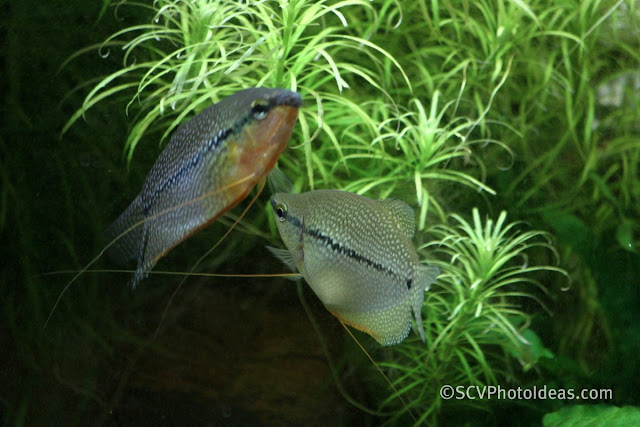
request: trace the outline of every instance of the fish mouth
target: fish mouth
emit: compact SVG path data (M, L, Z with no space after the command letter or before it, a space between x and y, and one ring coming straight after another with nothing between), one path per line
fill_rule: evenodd
M284 90L283 91L274 96L271 100L271 107L284 106L288 106L296 108L300 108L302 105L302 99L300 93Z

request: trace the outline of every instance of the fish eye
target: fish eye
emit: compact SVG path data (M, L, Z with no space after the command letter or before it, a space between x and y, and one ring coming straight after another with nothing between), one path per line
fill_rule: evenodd
M258 120L261 120L265 118L267 114L269 109L269 105L264 99L258 99L252 102L251 108L251 112L254 118Z
M285 221L287 217L287 205L283 203L278 203L275 208L275 212L278 219L281 222Z

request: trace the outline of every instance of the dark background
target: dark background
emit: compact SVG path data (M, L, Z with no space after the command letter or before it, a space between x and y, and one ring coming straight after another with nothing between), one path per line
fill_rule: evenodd
M129 274L88 273L80 277L63 295L45 330L44 323L72 274L41 275L56 270L79 270L103 249L102 231L133 200L160 148L155 134L139 147L129 169L122 152L131 118L115 103L101 103L61 137L60 132L96 79L120 68L118 51L103 59L94 49L59 68L76 51L99 42L137 18L121 10L116 18L112 7L98 20L102 1L4 1L0 11L2 126L0 141L1 190L0 199L2 321L0 327L0 418L8 425L187 425L343 424L355 419L365 423L363 414L347 403L332 384L326 356L297 297L296 283L284 280L188 279L161 321L162 313L182 277L151 276L134 293L128 288ZM251 250L254 256L243 258L214 256L205 270L223 272L285 272L264 248L267 240L239 235L225 241L221 253L243 254ZM160 270L185 271L218 239L227 226L215 224L158 266ZM342 327L313 299L308 297L333 349L341 348ZM354 385L348 390L366 404L368 398ZM101 258L92 268L113 268Z
M156 135L150 134L137 150L129 169L122 153L131 120L117 103L100 103L61 137L62 127L81 103L95 79L122 67L116 51L104 59L95 51L80 56L61 69L63 62L78 50L103 41L110 34L140 20L123 12L116 18L111 8L98 20L102 2L52 0L3 2L0 11L0 92L3 100L0 142L0 294L2 298L0 332L0 414L6 425L319 425L376 424L380 421L350 406L333 384L322 341L328 342L347 391L361 402L375 407L374 396L390 394L386 385L308 290L304 291L323 332L322 339L315 334L298 298L296 284L285 280L187 279L163 319L163 311L182 277L152 276L134 293L128 288L128 274L87 273L74 282L62 297L45 330L44 323L72 274L42 275L52 271L82 269L103 248L102 231L134 198L160 149ZM600 242L576 243L570 225L555 230L559 243L588 251L583 257L592 269L598 295L565 294L554 303L555 318L536 319L535 327L547 344L563 332L552 330L579 317L598 318L597 329L581 357L590 363L586 369L568 357L559 357L530 375L538 382L556 386L614 388L614 405L637 405L638 354L640 342L638 256L617 248L614 235ZM285 271L266 251L264 239L234 235L210 261L208 271L269 273ZM561 403L536 402L531 409L506 403L491 415L481 411L469 416L448 412L449 419L470 419L487 424L538 422L544 413L557 408ZM227 228L217 223L184 244L159 264L158 270L186 271ZM590 312L569 302L580 298L602 302ZM91 268L111 268L102 258Z

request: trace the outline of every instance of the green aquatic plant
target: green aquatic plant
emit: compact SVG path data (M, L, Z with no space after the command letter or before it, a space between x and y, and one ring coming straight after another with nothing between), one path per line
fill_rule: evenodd
M414 94L438 92L443 100L456 99L456 117L483 116L473 134L478 139L496 140L508 148L511 158L506 161L503 150L488 149L474 152L486 167L486 178L481 181L497 194L491 201L495 209L506 209L513 215L531 220L539 227L558 233L553 215L571 215L583 221L592 239L589 246L598 250L585 251L585 246L573 248L583 264L592 265L613 236L619 247L636 255L640 237L640 225L632 219L640 216L640 176L637 168L640 152L640 111L638 100L638 70L640 66L640 16L637 2L628 0L547 2L535 0L525 2L492 0L473 2L414 2L402 4L400 31L385 31L371 39L394 54L412 80ZM597 289L611 286L599 274L600 280L582 281L577 275L573 281L578 294L591 296L574 309L582 313L601 312ZM581 335L571 339L583 343L597 342L593 328L585 328L580 317L572 317L574 324L557 327L559 334L553 338L556 343L566 343L570 331L579 330ZM558 244L573 246L575 234L560 233ZM495 96L490 96L507 70L508 74ZM604 326L603 336L608 336L606 322L590 320ZM445 121L451 121L451 114L444 114ZM458 171L461 165L452 165Z
M571 425L578 425L588 423L595 425L618 425L622 426L629 425L637 425L640 421L640 408L633 406L628 406L618 407L611 405L574 405L546 414L543 419L543 427L551 427Z
M449 181L493 194L493 190L483 182L485 173L482 161L471 148L497 145L509 154L510 149L494 138L478 136L477 130L486 128L485 118L493 99L509 75L510 62L493 70L493 84L483 86L490 94L480 111L460 110L475 93L467 94L467 81L458 81L455 96L450 96L450 81L444 94L432 85L415 99L405 67L414 67L414 56L396 57L380 46L397 47L398 41L404 39L403 32L393 32L402 24L403 10L399 3L385 0L378 8L363 0L313 2L308 0L240 2L225 0L164 1L142 6L152 18L150 23L130 26L115 33L98 47L103 56L123 52L123 68L105 77L88 93L83 104L66 124L63 133L97 104L109 99L124 100L128 111L137 112L125 146L129 160L143 135L162 128L162 140L190 115L212 102L241 88L254 86L285 87L301 92L305 101L291 147L281 158L281 166L294 181L294 188L342 188L360 193L371 191L384 198L408 182L413 183L416 202L420 209L420 229L424 228L429 207L433 206L442 221L447 212L429 186L436 181ZM130 4L122 1L117 11Z
M494 67L479 66L480 60L465 61L449 70L456 60L445 61L437 72L425 70L426 65L439 62L417 60L431 53L418 49L411 54L398 47L418 30L413 14L409 31L393 33L402 23L403 9L396 2L383 2L384 6L376 10L371 3L359 0L337 2L283 1L235 2L226 0L156 1L151 6L141 5L150 15L150 23L131 26L115 33L99 47L104 56L122 50L123 68L101 80L87 95L83 105L71 118L65 127L64 132L97 104L109 99L125 101L128 110L137 114L125 147L129 160L142 137L157 128L163 129L163 139L188 116L221 97L241 88L260 85L291 88L302 92L307 106L300 114L299 143L281 156L281 164L288 175L293 177L295 188L340 188L360 193L375 193L382 198L404 193L408 186L419 209L418 229L426 229L428 214L435 211L440 222L447 218L449 201L433 189L451 183L489 194L496 194L484 181L486 170L479 152L488 146L497 147L509 157L512 150L490 134L487 121L494 100L510 77L512 61L504 55L493 58ZM416 98L404 69L411 67L423 91ZM490 127L503 127L513 133L507 122L494 119ZM398 59L381 46L397 47ZM482 83L473 70L484 73ZM447 39L440 33L434 44ZM128 2L117 5L121 10Z
M630 219L637 216L639 180L636 168L639 147L638 130L638 46L640 42L636 31L640 18L636 1L564 1L560 2L487 0L474 2L412 2L403 4L391 24L382 27L371 38L396 57L412 80L413 93L422 96L438 93L445 100L456 99L456 107L442 117L447 121L460 117L480 117L474 130L476 138L500 141L514 156L509 160L498 150L486 150L481 158L488 167L485 183L501 194L500 201L511 201L502 205L537 215L543 210L560 207L593 216L595 229L607 233L615 232L622 247L634 252L640 230ZM389 2L377 1L382 7Z
M540 231L522 231L520 223L506 223L506 212L501 212L497 220L481 221L478 209L473 208L471 224L457 213L450 216L456 225L438 225L429 230L437 239L419 249L428 249L442 261L430 261L443 271L436 283L426 295L424 304L426 345L412 338L397 346L393 361L381 364L395 373L394 384L398 391L381 404L387 405L400 394L410 405L399 409L395 417L399 417L408 409L418 414L417 424L435 420L440 409L445 402L439 391L442 386L474 386L497 385L514 354L526 369L530 369L536 358L548 356L534 339L536 335L528 330L530 317L523 308L524 300L533 300L546 309L544 302L538 298L539 289L546 292L546 288L536 279L536 274L543 272L566 274L561 268L549 265L529 265L529 252L541 248L554 252L547 233ZM460 401L460 405L474 402Z
M314 187L314 160L312 140L319 134L340 153L340 145L335 135L340 135L345 111L351 111L355 102L341 95L352 86L364 86L383 94L387 91L381 84L384 59L392 63L404 83L409 86L409 80L393 56L357 33L353 35L342 11L350 8L371 9L369 2L358 0L338 2L300 0L244 2L225 0L171 1L156 1L150 6L132 3L149 9L152 15L151 23L131 26L115 33L98 47L105 57L117 49L123 50L123 68L104 78L88 93L82 106L65 125L64 132L96 104L109 98L128 97L127 110L137 110L136 119L125 145L129 161L142 136L156 126L164 128L163 140L188 116L221 98L242 88L258 86L283 87L302 92L308 107L299 115L300 133L295 139L305 146L302 151L306 173L297 168L294 174L308 177L309 186ZM362 110L349 116L349 125L361 121L369 126L369 133L375 134L377 129L371 118L364 116ZM124 1L119 8L130 3Z
M471 166L482 174L484 167L474 147L491 144L496 144L508 152L510 150L499 142L486 139L473 139L470 135L479 121L457 116L446 123L444 117L448 110L455 108L456 100L451 100L443 107L439 106L440 94L437 90L433 95L428 111L419 99L412 99L409 108L398 111L399 115L389 113L390 109L385 109L386 113L380 119L380 136L370 142L354 137L346 139L355 143L343 145L342 149L354 177L343 189L363 193L379 188L380 197L389 197L400 192L407 183L412 183L416 202L419 208L418 230L424 230L429 208L436 211L441 221L446 217L446 210L439 199L429 188L454 184L495 195L494 190L470 174L462 171L460 165L465 164Z
M64 131L98 105L110 100L120 102L134 117L125 148L129 161L143 137L159 130L164 140L188 116L240 88L261 85L287 87L301 92L306 103L290 148L279 159L295 189L340 188L374 197L400 197L418 209L418 229L431 231L440 241L430 246L436 254L453 262L440 264L444 273L425 304L432 348L419 347L410 342L399 348L400 356L388 364L401 372L396 384L424 419L434 420L443 403L419 382L438 388L446 378L470 384L494 384L515 356L529 370L544 353L528 326L530 318L516 303L537 296L533 275L540 270L562 271L554 266L528 267L526 254L534 247L551 249L543 232L516 232L519 226L505 223L505 215L483 224L474 210L472 224L450 213L474 207L484 195L495 208L556 230L544 211L568 211L585 218L597 237L613 232L620 246L631 252L637 251L639 227L636 221L640 197L637 90L638 40L629 29L637 23L637 6L633 1L567 0L562 2L485 0L480 1L402 2L390 0L310 1L306 0L234 1L225 0L157 1L150 4L118 3L118 14L131 6L141 6L145 23L119 30L98 47L103 55L123 54L123 68L101 80L88 94L82 107L69 119ZM602 103L601 88L621 75L629 82L620 103ZM458 226L434 226L450 217Z
M638 107L638 72L640 39L634 30L640 21L636 3L628 1L602 2L598 1L576 2L555 2L553 7L532 2L532 8L538 15L543 26L536 38L540 43L521 44L522 52L514 62L512 73L517 82L527 81L525 85L507 83L497 100L498 112L511 110L512 123L519 131L520 135L504 134L499 137L523 158L516 168L499 174L504 185L499 188L505 199L513 199L513 208L537 214L550 209L561 209L590 218L598 235L615 232L622 247L633 252L640 230L628 220L638 214L640 183L636 168L640 144L637 126L640 115ZM546 30L551 36L542 38Z
M636 302L640 205L640 119L638 73L640 66L640 14L636 0L447 0L435 1L362 0L102 1L101 20L92 27L85 22L96 7L67 1L55 8L31 8L18 2L4 16L9 33L19 35L26 28L42 28L28 37L13 37L6 50L7 120L2 132L0 227L10 245L5 245L2 286L3 343L12 350L5 361L10 373L0 400L5 424L43 423L55 415L71 425L94 417L96 405L109 420L125 382L105 371L145 343L150 307L161 306L168 289L159 282L132 296L117 275L89 275L63 299L54 322L43 336L41 326L67 277L39 275L46 271L83 267L87 256L101 251L101 232L115 214L114 196L145 176L137 158L193 113L243 87L280 85L301 91L306 102L297 136L279 160L297 191L310 188L344 188L374 197L398 197L416 209L421 230L451 219L450 226L436 228L437 241L422 250L429 261L436 255L445 274L426 296L424 316L433 349L413 342L389 350L387 372L416 414L431 421L459 402L443 402L436 393L445 380L469 384L491 384L508 374L518 384L516 359L542 382L590 386L595 381L615 390L613 405L637 404L634 364L639 348ZM560 253L560 265L570 272L572 289L554 296L561 275L525 271L531 265L542 265L547 235L539 234L504 252L478 238L488 225L453 217L484 203L491 212L509 211L509 217L526 219L534 228L552 231ZM99 50L106 59L75 54L51 83L50 70L81 41L111 28L119 28L107 41L80 52ZM263 244L254 240L228 238L206 270L227 267L230 274L239 271L224 261ZM253 209L239 227L268 240L265 210ZM41 116L42 106L54 106L71 83L86 80L62 105ZM170 268L183 271L194 264L191 252L177 253ZM117 174L122 142L134 176ZM70 115L65 106L81 107L65 126L63 142L50 138ZM510 279L539 279L552 295L548 299L530 282L505 284ZM51 10L77 24L54 31ZM491 413L492 423L505 423L510 413L503 404ZM529 295L552 307L555 317L535 316L540 307ZM200 241L212 241L228 223L204 231ZM541 362L550 354L543 342L557 355L554 372ZM528 402L538 424L545 402ZM520 224L496 241L508 248ZM109 74L117 61L122 69L95 81L95 66ZM510 259L489 278L496 256ZM126 125L115 113L127 110L131 130L123 136ZM581 376L566 374L568 358ZM477 414L496 408L483 401ZM394 411L400 403L394 399L383 406ZM355 355L347 355L339 365L348 367ZM542 245L508 257L536 242ZM55 52L41 47L55 41ZM360 372L343 370L360 381ZM76 124L85 115L89 124Z
M427 179L445 179L492 192L473 172L481 162L469 150L473 144L490 142L470 135L475 128L483 125L483 117L473 118L455 115L461 100L447 102L446 108L438 109L441 97L437 91L432 94L428 116L421 99L411 99L411 86L402 66L395 57L372 41L379 28L387 26L400 7L393 2L376 11L369 2L358 0L339 2L282 1L242 2L200 0L192 2L160 1L152 3L152 23L132 26L115 33L98 48L105 55L123 51L123 69L103 78L88 94L83 104L65 125L64 132L95 105L108 99L125 99L128 111L136 111L136 118L127 140L126 149L129 160L142 136L158 128L163 128L162 140L191 114L221 97L244 87L258 86L287 87L302 92L306 107L300 112L300 126L292 140L294 148L281 157L283 169L296 181L296 188L337 187L363 193L382 184L380 196L389 195L405 178L414 183L423 229L430 195L422 182ZM474 167L470 172L460 172L447 163L459 157L473 159ZM494 89L494 95L508 74L506 69ZM432 199L442 218L446 214L436 199ZM403 174L385 180L379 179L397 171ZM399 101L410 103L406 108Z

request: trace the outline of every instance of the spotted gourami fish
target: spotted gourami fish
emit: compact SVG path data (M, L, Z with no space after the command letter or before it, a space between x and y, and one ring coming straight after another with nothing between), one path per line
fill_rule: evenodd
M276 219L277 228L287 249L269 249L293 270L298 270L328 310L341 321L371 335L382 345L397 344L407 337L411 323L411 311L415 317L415 330L424 342L425 338L421 315L424 294L440 273L438 268L421 264L412 241L415 231L414 211L405 203L398 200L372 200L364 196L337 190L320 190L299 194L276 193L270 200Z
M146 276L160 258L178 244L219 217L246 197L252 188L273 169L279 155L286 147L296 121L301 101L300 94L282 89L253 88L240 91L207 108L178 128L150 171L140 193L126 210L105 232L109 239L119 238L110 249L112 257L122 260L137 259L137 269L132 283L133 287Z

